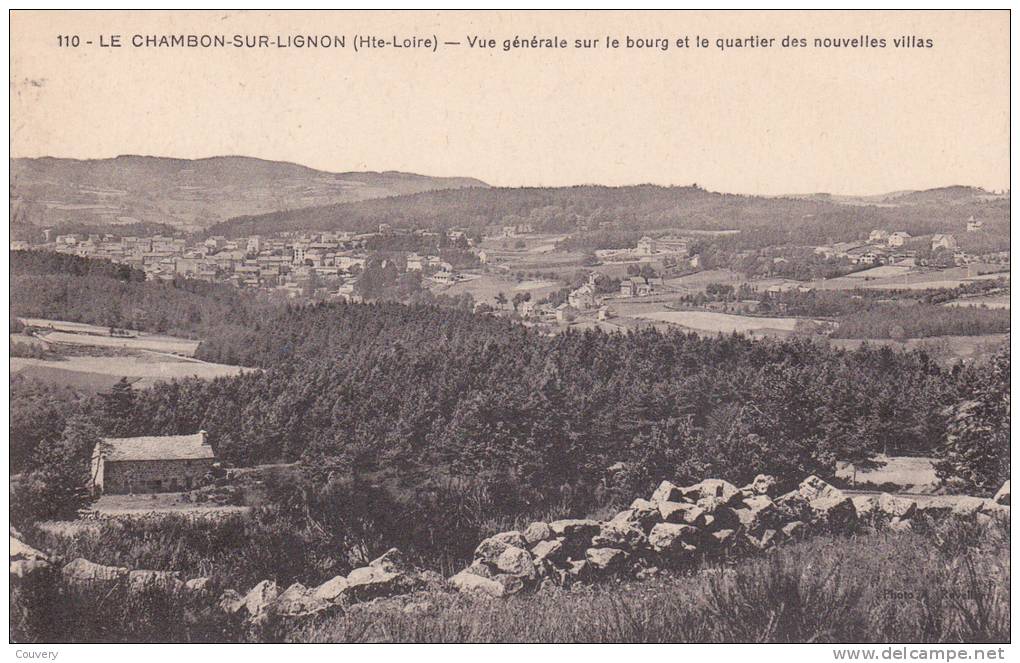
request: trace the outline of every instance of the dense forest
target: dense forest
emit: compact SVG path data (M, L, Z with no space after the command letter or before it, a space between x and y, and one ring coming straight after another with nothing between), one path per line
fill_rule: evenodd
M44 251L11 251L10 256L11 290L10 312L12 316L45 318L201 338L212 335L228 337L254 324L273 306L231 286L181 278L170 281L145 281L145 272L105 260L90 259Z
M823 199L757 197L709 192L696 186L668 187L645 185L626 187L580 186L557 188L471 188L431 192L238 217L211 227L207 233L234 236L271 233L283 230L329 230L375 231L382 222L398 227L465 228L480 229L496 225L531 225L536 231L563 232L604 227L632 232L651 229L742 230L737 241L741 246L758 247L787 244L817 244L866 238L871 229L880 228L905 230L913 235L962 231L970 215L985 221L985 250L1009 250L1009 198L988 198L982 190L957 187L950 199L908 199L910 204L842 204ZM612 235L603 235L591 248L613 248L616 243Z

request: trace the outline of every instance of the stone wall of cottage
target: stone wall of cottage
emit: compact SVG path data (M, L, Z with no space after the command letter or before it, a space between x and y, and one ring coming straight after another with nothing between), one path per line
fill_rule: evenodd
M102 492L108 494L175 492L188 490L198 486L213 464L213 459L125 461L105 461L102 478L103 483Z

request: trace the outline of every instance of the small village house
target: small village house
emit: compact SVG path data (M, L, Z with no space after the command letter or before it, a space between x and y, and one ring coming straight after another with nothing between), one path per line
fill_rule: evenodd
M901 231L890 233L887 243L889 247L896 247L903 246L907 239L911 237L909 233Z
M957 241L953 235L949 234L936 234L932 236L931 245L931 250L934 251L940 249L946 249L951 250L957 248Z
M193 435L151 436L124 438L105 438L96 445L92 455L91 472L93 493L100 494L157 493L189 490L199 485L215 461L215 456L207 438L207 433L203 430Z

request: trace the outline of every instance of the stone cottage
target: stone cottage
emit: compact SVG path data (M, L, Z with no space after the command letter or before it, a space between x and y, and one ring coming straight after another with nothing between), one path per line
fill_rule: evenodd
M94 493L101 494L153 493L184 491L197 486L209 471L215 461L214 453L207 440L207 433L203 430L193 435L151 436L124 438L106 438L97 444L92 456L92 466L91 473Z

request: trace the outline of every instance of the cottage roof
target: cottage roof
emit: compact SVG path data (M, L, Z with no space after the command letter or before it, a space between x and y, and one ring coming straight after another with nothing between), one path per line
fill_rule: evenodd
M104 438L103 443L105 447L103 454L107 461L176 460L214 459L214 455L211 446L205 443L205 435L203 431L192 435L150 436L123 438Z

